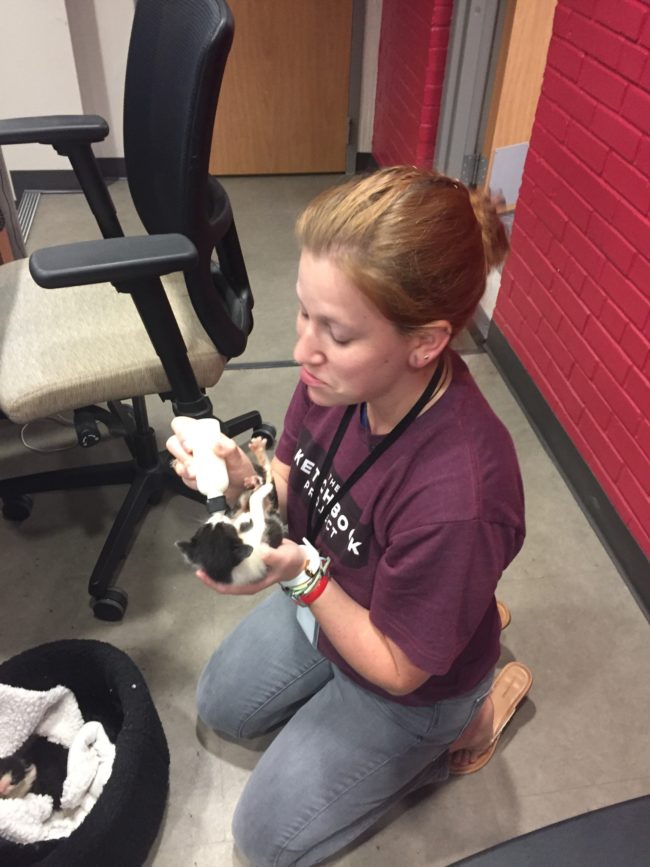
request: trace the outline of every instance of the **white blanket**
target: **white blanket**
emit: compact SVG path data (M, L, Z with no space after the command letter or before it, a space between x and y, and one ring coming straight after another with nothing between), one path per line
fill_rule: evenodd
M13 842L25 844L68 836L78 827L94 805L111 773L116 750L99 722L85 723L73 694L67 687L59 686L45 692L41 692L0 684L0 758L14 754L34 733L68 749L67 775L64 784L60 809L54 809L52 797L45 795L28 794L22 798L0 798L0 836Z

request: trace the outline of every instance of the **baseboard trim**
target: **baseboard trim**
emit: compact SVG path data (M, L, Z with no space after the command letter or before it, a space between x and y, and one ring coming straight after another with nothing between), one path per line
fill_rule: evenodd
M371 152L357 152L356 157L356 164L355 168L357 173L371 172L377 170L379 166Z
M80 187L76 176L72 170L15 170L10 172L16 200L19 203L25 190L32 190L41 192L62 191L79 191ZM109 181L126 176L125 158L98 158L97 162L104 178Z
M626 526L592 472L517 356L496 324L492 322L484 346L504 380L511 390L545 448L556 464L573 494L646 616L650 617L650 563L639 544Z

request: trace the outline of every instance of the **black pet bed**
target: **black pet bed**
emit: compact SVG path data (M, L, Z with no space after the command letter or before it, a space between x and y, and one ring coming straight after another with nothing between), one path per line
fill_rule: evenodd
M26 845L16 844L0 838L0 866L5 867L24 867L29 864L47 867L141 867L159 830L167 798L169 781L169 753L163 729L146 684L138 668L127 655L110 644L91 640L66 640L46 644L30 649L0 664L0 683L32 690L46 691L60 684L69 688L74 695L85 722L99 720L116 749L112 773L94 807L79 826L68 837Z

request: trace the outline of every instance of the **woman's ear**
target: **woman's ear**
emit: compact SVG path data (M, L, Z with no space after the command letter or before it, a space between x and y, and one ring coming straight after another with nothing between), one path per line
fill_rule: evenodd
M416 368L422 368L429 365L438 358L450 342L452 331L451 324L445 320L437 320L419 329L416 335L416 340L410 358L412 366Z

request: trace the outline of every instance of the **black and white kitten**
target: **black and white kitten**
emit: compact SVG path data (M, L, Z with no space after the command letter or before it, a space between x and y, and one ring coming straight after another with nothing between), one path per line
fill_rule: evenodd
M255 459L253 463L256 475L246 480L247 489L240 497L236 505L225 512L212 515L200 528L189 541L178 541L176 544L191 567L203 569L215 582L243 584L261 580L266 575L266 567L259 552L259 545L264 544L278 548L284 536L284 528L278 509L277 495L273 481L264 437L254 437L248 445Z
M42 737L33 736L13 755L0 759L0 798L23 798L29 793L49 795L53 798L54 806L59 807L64 784L67 774L67 749Z

